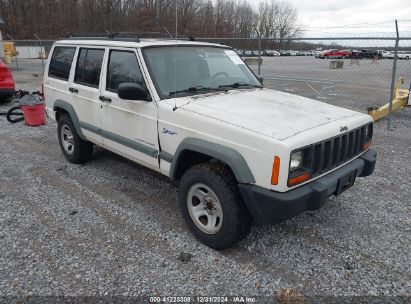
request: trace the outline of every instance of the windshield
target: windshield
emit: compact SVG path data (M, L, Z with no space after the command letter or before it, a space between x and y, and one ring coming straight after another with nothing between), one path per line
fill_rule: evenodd
M232 89L238 89L254 87L260 87L261 85L254 75L237 54L233 50L215 47L189 46L180 47L173 46L169 47L161 47L147 48L143 49L144 57L159 94L163 98L171 98L179 94L191 95L204 93L208 91L218 91Z

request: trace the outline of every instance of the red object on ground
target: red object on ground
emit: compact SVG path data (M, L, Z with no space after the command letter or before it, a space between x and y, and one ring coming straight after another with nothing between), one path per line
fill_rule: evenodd
M0 102L4 99L14 96L15 90L15 82L14 82L12 74L9 68L0 60Z
M44 125L46 124L45 115L45 104L44 103L40 104L22 105L21 108L23 112L25 123L26 125L31 126L37 126Z

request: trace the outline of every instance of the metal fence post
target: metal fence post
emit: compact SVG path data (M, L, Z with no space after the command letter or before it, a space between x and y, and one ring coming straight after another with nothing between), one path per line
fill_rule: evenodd
M261 54L262 50L260 49L262 49L261 42L261 37L259 34L258 39L258 75L261 75Z
M36 34L34 34L34 36L40 43L40 45L41 49L40 54L42 65L42 72L44 75L44 66L43 51L43 45L42 41L41 41L39 36ZM36 44L37 46L37 43Z
M396 75L396 71L398 55L399 37L398 24L397 20L395 20L396 32L397 37L395 41L396 41L395 46L394 57L392 73L392 77L389 104L389 111L387 119L387 130L391 130L391 123L392 105L394 93L395 79Z

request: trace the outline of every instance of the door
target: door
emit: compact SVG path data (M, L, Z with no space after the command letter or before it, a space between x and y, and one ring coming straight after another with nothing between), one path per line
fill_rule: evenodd
M137 83L146 88L144 77L140 68L140 62L138 54L135 49L128 49L110 48L106 55L105 76L102 84L100 100L102 101L101 111L102 133L102 139L105 146L118 153L131 159L154 169L159 170L158 154L159 148L158 142L157 121L157 108L154 101L140 100L125 100L119 98L117 92L119 84L124 83Z
M56 100L60 99L70 103L72 102L72 95L69 90L70 84L69 80L77 48L72 46L66 46L56 45L50 54L50 60L46 67L44 75L44 91L47 109L46 110L49 115L54 118L54 114L53 107Z
M105 52L105 48L84 47L80 47L77 53L77 59L73 78L70 83L69 90L72 95L72 102L79 120L83 133L90 141L102 144L102 139L100 133L101 128L100 111L100 92L99 88L101 76L101 71Z

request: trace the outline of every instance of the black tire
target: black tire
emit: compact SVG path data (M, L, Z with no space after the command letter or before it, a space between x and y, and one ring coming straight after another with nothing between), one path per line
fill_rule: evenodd
M63 153L66 158L69 162L78 164L87 162L91 158L93 151L93 144L87 141L82 140L78 134L73 124L69 115L65 113L59 116L58 123L58 137L60 146ZM72 150L66 150L63 142L68 142L64 138L63 140L62 129L71 131L72 137Z
M13 99L13 96L9 95L1 97L0 98L0 104L6 104L10 103Z
M407 55L405 59L408 60L411 58L408 56Z
M201 242L210 247L217 250L228 248L234 245L240 241L249 233L252 222L252 217L243 202L237 186L237 182L231 171L227 167L222 164L210 162L191 167L181 178L179 189L179 203L184 220L193 233ZM205 232L199 228L191 216L188 205L188 197L190 189L194 188L199 184L203 184L210 188L215 194L221 206L222 212L222 222L221 226L217 232L212 234ZM199 205L204 205L204 210L208 210L205 196L204 202L196 204ZM192 203L193 197L190 201Z

